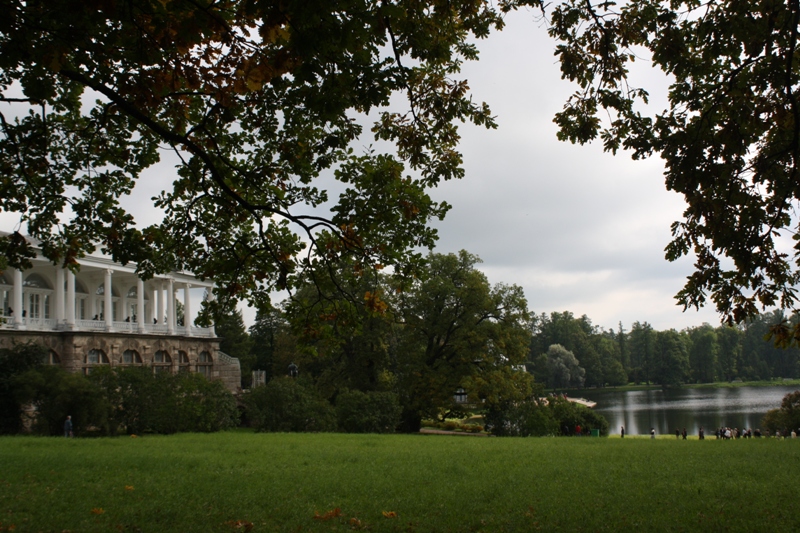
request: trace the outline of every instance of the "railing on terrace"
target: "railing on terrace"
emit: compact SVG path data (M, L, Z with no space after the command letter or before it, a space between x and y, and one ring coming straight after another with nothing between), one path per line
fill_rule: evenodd
M105 331L106 327L105 322L100 320L76 320L76 329L82 331ZM66 329L66 325L64 324L61 329Z
M218 350L217 352L218 358L218 363L229 364L238 364L239 360L223 352Z
M76 320L74 328L69 328L65 321L58 321L54 319L43 319L22 317L22 325L25 330L34 331L72 331L103 332L108 331L104 320ZM117 333L140 334L138 322L113 321L111 331ZM162 324L144 324L144 334L169 335L169 326ZM191 327L191 335L197 337L211 338L215 336L212 328ZM0 330L18 329L13 317L0 316ZM179 326L174 329L172 335L179 336L186 336L186 327Z

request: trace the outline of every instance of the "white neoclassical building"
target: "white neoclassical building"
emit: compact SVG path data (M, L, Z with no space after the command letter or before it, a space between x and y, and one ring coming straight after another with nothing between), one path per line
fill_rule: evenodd
M141 280L135 273L135 265L121 265L102 255L96 254L79 260L79 273L54 265L39 254L32 262L32 268L24 271L10 268L0 274L0 345L32 341L45 344L49 351L49 362L73 371L88 373L97 365L124 366L137 365L153 367L154 371L199 372L209 377L223 380L229 389L237 391L240 383L239 361L222 353L213 327L205 328L194 327L190 320L179 319L179 301L182 305L184 317L192 317L192 289L212 295L213 283L199 280L187 272L175 272L146 281Z

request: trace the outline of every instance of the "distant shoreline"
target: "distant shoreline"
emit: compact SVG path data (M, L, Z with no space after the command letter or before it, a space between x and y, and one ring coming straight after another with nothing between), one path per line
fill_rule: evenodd
M760 387L797 386L800 390L800 379L791 379L789 380L777 380L720 382L691 384L686 384L676 387L669 387L672 389L712 389L729 388L752 387ZM663 386L656 384L631 384L622 386L592 387L586 387L578 389L545 389L549 393L565 393L568 395L579 395L588 391L632 391L661 390Z

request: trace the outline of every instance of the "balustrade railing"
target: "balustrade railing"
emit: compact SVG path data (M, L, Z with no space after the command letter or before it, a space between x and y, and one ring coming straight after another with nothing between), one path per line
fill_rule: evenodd
M104 320L76 320L74 327L68 326L65 320L23 317L18 327L13 316L0 316L0 329L23 329L35 331L63 331L67 330L74 331L103 332L107 331L107 326ZM144 324L144 331L140 333L140 324L137 322L113 321L111 330L116 333L170 335L169 328L166 324ZM191 336L210 338L215 336L212 332L212 328L191 327ZM178 336L185 335L186 331L184 327L176 327L172 334Z

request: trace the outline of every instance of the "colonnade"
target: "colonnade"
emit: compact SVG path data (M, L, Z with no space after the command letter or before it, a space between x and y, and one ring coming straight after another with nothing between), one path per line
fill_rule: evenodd
M102 313L97 309L99 301L99 288L96 294L88 294L91 307L89 315L99 319L90 321L81 320L76 317L76 277L72 270L54 267L55 271L55 287L52 291L54 309L49 314L56 329L79 330L88 322L92 322L93 330L100 326L110 332L119 329L144 333L165 333L171 335L193 335L190 317L192 310L190 291L193 285L187 281L177 281L171 276L150 280L146 282L136 277L136 314L127 317L124 323L114 320L114 309L113 282L115 270L108 268L103 271ZM25 289L22 270L13 269L13 287L7 314L5 308L1 314L6 314L6 323L17 329L27 329L31 313L26 318L24 300ZM177 291L183 290L184 324L180 327L177 322ZM123 272L130 279L131 273ZM213 297L213 293L209 292L209 297ZM150 297L145 299L145 293Z

